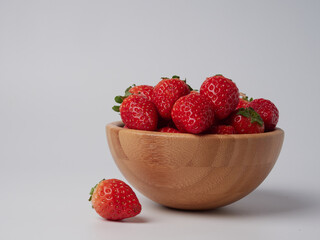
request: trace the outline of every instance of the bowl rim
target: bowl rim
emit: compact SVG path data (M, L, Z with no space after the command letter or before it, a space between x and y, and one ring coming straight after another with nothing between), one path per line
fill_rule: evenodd
M172 133L153 131L139 130L133 129L123 128L124 124L122 121L116 121L109 123L106 125L106 129L114 129L120 131L129 132L140 135L151 136L173 137L182 138L214 138L219 139L223 138L226 139L228 138L237 139L258 138L284 134L284 131L280 128L276 127L275 130L268 132L261 133L245 134L230 134L226 135L220 134L208 134L204 133L202 134L180 133Z

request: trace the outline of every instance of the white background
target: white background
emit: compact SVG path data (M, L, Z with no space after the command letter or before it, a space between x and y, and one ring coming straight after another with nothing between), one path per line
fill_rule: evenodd
M99 1L66 0L48 1L28 1L0 0L0 191L0 239L129 239L129 234L134 239L284 239L318 239L320 222L319 126L320 24L320 1ZM256 191L236 203L218 210L201 212L188 212L172 210L162 207L138 194L143 207L142 213L137 217L120 222L112 222L101 219L91 208L87 200L90 188L103 178L117 178L124 179L116 167L107 146L104 127L108 123L119 119L119 115L112 111L113 98L133 83L155 85L161 77L177 74L184 78L195 88L199 88L205 78L220 72L233 80L241 91L254 98L263 97L272 100L280 110L279 127L283 128L286 134L283 148L277 163L268 177Z

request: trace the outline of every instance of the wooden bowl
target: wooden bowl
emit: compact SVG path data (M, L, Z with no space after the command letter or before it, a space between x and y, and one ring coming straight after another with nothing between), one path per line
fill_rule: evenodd
M177 209L211 209L227 205L244 197L262 183L273 167L280 153L284 137L284 131L278 128L274 131L260 134L224 135L205 134L200 135L173 133L166 133L124 129L122 122L115 122L107 125L106 130L109 147L116 164L129 183L148 198L160 204Z

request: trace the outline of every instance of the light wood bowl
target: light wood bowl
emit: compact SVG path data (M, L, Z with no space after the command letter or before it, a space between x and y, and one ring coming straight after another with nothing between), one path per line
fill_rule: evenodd
M116 164L129 183L148 198L158 203L172 208L196 210L217 208L234 202L247 195L262 183L273 167L280 153L284 137L284 131L278 128L271 132L256 134L230 135L218 135L208 134L200 135L173 133L166 133L124 129L122 122L115 122L107 125L106 130L109 147Z

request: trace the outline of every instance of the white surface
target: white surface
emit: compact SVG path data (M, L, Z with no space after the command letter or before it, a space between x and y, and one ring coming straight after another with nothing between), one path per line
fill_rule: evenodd
M139 1L2 1L0 3L0 162L0 187L2 193L0 203L0 238L6 239L128 239L129 235L134 239L263 239L317 239L320 233L319 150L319 82L320 64L319 1ZM155 85L160 77L176 74L187 78L189 84L198 89L205 77L221 72L234 80L242 91L255 98L264 97L273 101L280 110L280 126L286 133L284 146L276 166L263 184L253 193L236 203L218 210L201 212L184 212L164 208L139 195L143 208L141 215L123 222L104 221L95 214L87 201L89 189L102 178L123 178L114 164L106 143L104 128L105 124L119 119L118 115L112 112L113 98L132 83Z

